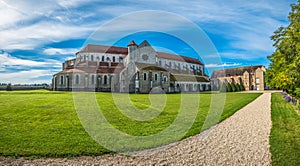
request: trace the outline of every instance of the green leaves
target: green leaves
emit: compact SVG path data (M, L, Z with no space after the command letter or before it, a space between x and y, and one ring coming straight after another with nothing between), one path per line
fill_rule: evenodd
M276 48L275 52L270 56L267 57L271 62L266 74L266 81L268 86L288 90L293 93L295 89L300 87L300 0L298 0L298 3L291 5L292 10L289 15L288 20L289 18L290 24L286 27L280 27L276 30L271 38L274 42L273 46Z

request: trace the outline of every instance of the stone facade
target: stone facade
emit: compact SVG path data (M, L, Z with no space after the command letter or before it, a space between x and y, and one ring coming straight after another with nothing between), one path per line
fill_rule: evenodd
M238 68L234 68L222 70L215 70L212 75L211 78L211 82L212 86L217 88L218 90L221 84L222 83L232 83L232 82L236 83L243 84L245 88L245 90L264 90L266 85L265 84L265 78L264 76L266 69L264 66L260 65L256 66L249 66Z
M204 73L204 65L197 59L171 54L159 52L155 51L147 41L144 41L138 45L132 40L128 45L128 47L120 47L96 45L89 44L76 53L76 58L71 60L65 61L62 65L62 71L54 74L52 82L53 88L55 90L72 91L70 90L87 91L123 92L138 93L163 93L199 91L210 90L210 85L209 80Z

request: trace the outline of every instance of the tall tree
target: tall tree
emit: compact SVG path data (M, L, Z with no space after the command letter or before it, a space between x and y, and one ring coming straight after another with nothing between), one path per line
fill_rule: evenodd
M290 23L287 27L281 27L275 31L273 36L271 38L274 42L274 46L276 49L274 53L270 56L267 57L271 62L266 74L267 79L267 83L269 86L283 89L287 90L292 93L298 88L300 88L300 0L298 0L298 4L291 4L291 11L288 18Z

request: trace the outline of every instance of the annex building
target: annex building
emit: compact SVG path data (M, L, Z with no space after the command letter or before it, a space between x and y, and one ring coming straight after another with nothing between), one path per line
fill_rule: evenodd
M266 68L262 65L259 65L255 66L248 66L237 68L233 68L221 70L215 70L211 76L211 84L218 89L219 89L221 84L224 83L236 83L243 84L245 88L245 90L264 90L266 86L264 76L265 76Z
M130 42L127 47L119 47L88 44L77 53L75 59L65 61L62 65L62 71L54 74L52 82L53 90L58 90L69 91L73 90L86 91L123 92L136 93L164 93L187 92L193 92L210 90L210 83L209 78L205 75L203 63L199 60L194 58L161 52L156 51L146 40L138 45L133 41Z

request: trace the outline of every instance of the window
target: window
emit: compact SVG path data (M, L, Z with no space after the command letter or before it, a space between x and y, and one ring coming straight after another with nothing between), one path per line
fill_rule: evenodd
M92 75L91 78L91 84L95 84L95 75Z
M107 84L107 76L105 74L104 79L104 84Z
M159 62L159 66L162 66L162 62L160 60Z
M86 61L86 55L84 55L84 61Z
M154 76L155 81L157 81L158 77L158 75L156 73Z
M115 62L115 56L113 56L113 62Z
M256 78L256 83L260 83L260 79L258 78Z
M75 84L79 84L80 82L79 75L76 75L75 82Z
M64 76L62 74L60 77L60 84L63 85L64 83Z
M91 61L94 61L94 57L95 56L91 55Z
M145 72L143 75L143 79L146 80L147 80L147 74Z
M164 76L164 82L167 82L167 76Z
M104 60L104 56L102 56L102 61L101 59L102 63Z

